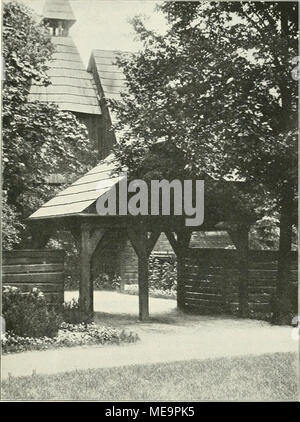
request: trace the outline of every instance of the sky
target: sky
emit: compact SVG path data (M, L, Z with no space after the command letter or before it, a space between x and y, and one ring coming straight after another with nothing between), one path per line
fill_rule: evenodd
M87 64L92 49L122 50L125 51L137 51L142 45L136 40L132 26L128 21L137 15L145 16L148 27L161 33L165 31L166 27L166 23L162 13L153 11L158 1L148 0L69 0L77 21L71 29L70 33L78 49L85 64ZM22 0L22 2L33 9L36 13L41 15L43 10L44 0Z

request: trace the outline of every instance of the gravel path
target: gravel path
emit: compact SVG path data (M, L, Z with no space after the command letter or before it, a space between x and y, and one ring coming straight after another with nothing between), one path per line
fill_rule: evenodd
M150 308L151 320L146 323L137 322L138 302L137 296L126 295L113 292L95 292L95 321L100 324L125 328L138 333L141 339L137 344L133 344L118 346L94 346L67 348L45 351L27 352L2 356L2 379L7 377L9 373L13 376L31 375L33 371L42 374L58 373L72 370L121 366L125 365L177 361L195 359L204 359L218 357L252 355L277 352L297 352L298 343L291 336L291 327L272 326L264 322L252 320L207 316L199 316L184 314L176 310L176 302L172 300L150 298ZM65 299L69 300L75 293L67 292Z

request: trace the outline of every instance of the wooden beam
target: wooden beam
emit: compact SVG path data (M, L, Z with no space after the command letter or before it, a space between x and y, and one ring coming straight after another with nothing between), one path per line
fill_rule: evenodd
M91 260L94 253L104 236L107 232L107 229L97 229L97 228L90 232L90 233L89 252L91 256Z
M149 256L156 242L159 237L160 233L159 231L152 232L149 237L147 231L142 227L134 228L130 226L127 230L128 236L137 255L138 259L138 272L139 294L139 317L140 321L146 321L149 317L149 296L148 273L148 264Z
M248 317L248 293L249 271L249 232L250 228L248 225L244 225L240 224L242 225L238 225L233 229L228 230L228 232L235 245L237 249L238 260L239 278L239 303L240 307L239 312L242 317Z
M184 253L187 248L188 248L192 232L189 230L185 230L187 231L180 231L176 232L176 239L173 232L165 231L166 236L168 239L176 255L178 256Z
M185 291L184 287L186 274L185 267L185 252L189 245L190 240L192 232L190 231L186 231L182 232L178 232L177 235L177 305L178 309L184 310L185 304Z
M93 283L91 275L91 263L92 257L98 244L104 235L105 231L106 230L96 229L93 230L89 224L82 224L81 227L80 250L80 262L81 264L80 269L81 273L79 295L79 301L80 307L82 314L84 320L88 320L92 319L94 311L93 304Z
M74 239L76 246L77 250L80 251L81 247L81 229L79 225L79 227L77 226L71 225L68 228L72 235Z
M142 252L143 254L143 249L145 246L145 254L147 254L146 247L147 232L143 232L145 233L145 238L143 243L143 237L142 235L143 231L141 228L140 230L132 228L133 227L128 227L127 231L128 237L138 257Z
M139 321L145 321L149 319L149 295L148 272L148 254L140 254L138 257L138 273L139 295Z
M177 246L178 248L177 240L174 235L174 233L169 231L165 231L165 234L167 238L168 239L170 244L174 251L177 257L178 251Z
M149 238L148 236L147 245L147 253L149 257L151 253L160 236L161 232L159 231L153 231L152 233L151 231Z
M93 292L91 276L91 271L89 247L90 235L90 227L86 224L81 225L81 233L80 256L80 271L81 275L80 279L79 296L79 302L80 308L82 315L82 319L87 320L91 319L93 316Z

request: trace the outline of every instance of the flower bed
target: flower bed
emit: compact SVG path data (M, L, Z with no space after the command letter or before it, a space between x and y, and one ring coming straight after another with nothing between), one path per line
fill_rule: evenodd
M48 337L32 338L34 337L24 337L16 335L11 332L7 332L6 334L1 336L2 353L4 354L20 352L32 350L45 350L60 347L69 347L87 345L102 345L109 344L132 343L136 342L138 339L138 335L134 333L114 328L96 325L95 323L87 324L74 324L62 323L58 332L57 336L52 338Z

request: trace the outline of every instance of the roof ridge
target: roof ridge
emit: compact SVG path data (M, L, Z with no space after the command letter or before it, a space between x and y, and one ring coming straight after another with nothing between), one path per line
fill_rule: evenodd
M135 52L126 50L118 50L102 49L93 49L91 53L95 52L96 51L110 52L115 53L124 53L135 54Z

